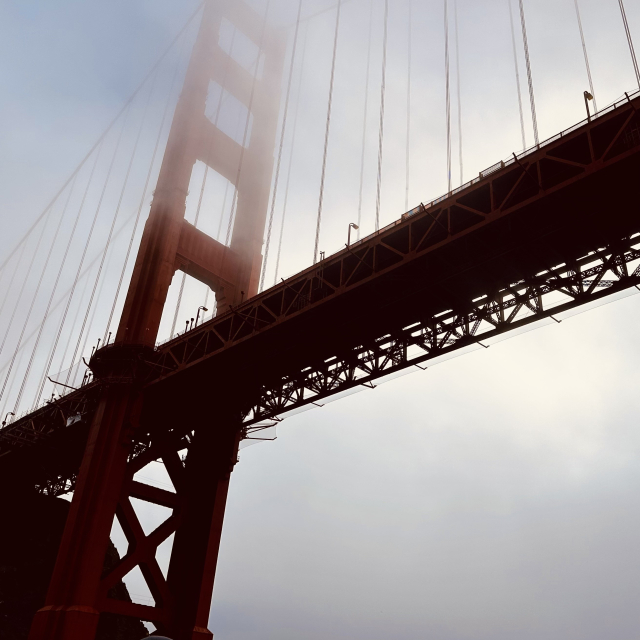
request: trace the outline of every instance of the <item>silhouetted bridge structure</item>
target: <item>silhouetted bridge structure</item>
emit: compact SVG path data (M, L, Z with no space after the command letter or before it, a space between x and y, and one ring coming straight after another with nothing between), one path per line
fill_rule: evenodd
M93 376L80 388L12 422L0 432L0 478L1 484L56 495L77 491L46 608L37 615L31 638L90 638L100 611L147 619L178 638L205 637L229 476L236 460L239 440L257 436L287 413L398 374L411 367L426 366L458 350L486 344L501 335L640 285L640 217L638 194L640 170L640 96L617 103L590 120L480 174L478 178L435 201L409 211L393 223L258 295L254 271L249 296L224 293L230 304L214 318L159 346L138 336L126 336L126 319L115 342L96 351L89 364ZM154 607L109 598L108 591L134 567L139 565L155 599ZM129 551L111 573L101 574L104 547L115 512L129 541ZM173 514L149 536L144 534L129 498L136 498L170 508ZM180 268L213 281L221 249L213 245L187 256ZM163 460L176 490L168 491L135 480L133 475L152 460ZM163 577L154 555L159 545L176 533L168 576ZM132 289L152 262L142 247ZM152 210L149 234L156 232L168 219ZM254 236L262 237L265 219ZM127 308L144 307L134 300Z

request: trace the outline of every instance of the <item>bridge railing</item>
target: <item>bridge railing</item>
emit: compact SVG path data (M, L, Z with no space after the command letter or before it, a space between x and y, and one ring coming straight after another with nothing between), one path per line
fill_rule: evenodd
M365 243L376 236L386 232L396 226L401 224L408 218L416 214L436 206L442 202L463 191L477 184L492 174L516 163L516 157L518 161L546 146L566 136L585 125L590 120L585 119L541 142L520 152L502 160L479 172L478 176L451 191L436 198L427 203L422 203L416 207L406 212L399 218L376 231L358 240L351 242L349 249L351 250ZM640 96L640 88L631 93L627 93L591 116L591 121L599 118L630 102ZM284 278L283 282L285 283L300 276L307 269L303 269ZM332 258L346 249L344 246L325 256L325 260ZM157 343L156 347L160 347L176 338L177 334Z
M422 203L418 206L406 212L398 219L375 232L351 243L351 247L357 246L399 224L412 215L433 207L453 196L480 182L488 176L516 162L514 155L519 160L564 137L588 123L590 119L585 119L541 142L507 158L479 172L478 176L445 194L434 199L426 204ZM591 121L601 117L628 103L633 99L640 96L640 88L621 97L591 116Z

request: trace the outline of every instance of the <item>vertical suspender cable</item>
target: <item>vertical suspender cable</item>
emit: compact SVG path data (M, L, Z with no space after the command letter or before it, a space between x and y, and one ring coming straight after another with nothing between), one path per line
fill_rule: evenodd
M596 95L594 89L590 67L583 28L579 6L578 0L574 0L577 19L581 40L584 57L591 95L593 96L594 108L595 112L599 111L597 108Z
M191 23L205 5L205 1L203 0L189 18L185 24L161 55L142 81L104 131L51 201L34 222L27 232L23 235L20 241L16 244L11 252L0 265L0 271L3 270L9 261L42 219L79 172L94 152L99 148L106 137L113 127L130 105L149 79L157 69L179 39L186 31Z
M111 176L112 172L119 149L127 121L127 117L125 117L116 144L97 206L84 250L83 259L88 249L103 201ZM102 257L85 315L82 326L70 364L73 367L81 342L82 337L88 318L106 256L116 219L119 211L119 206L115 213L105 248ZM65 381L67 384L71 370L70 368Z
M36 353L42 334L55 292L55 285L54 289L50 295L45 311L43 319L28 362L15 403L14 412L16 414L27 383ZM50 259L60 231L62 223L65 217L76 180L75 177L69 189L69 192L48 253L39 282L33 297L32 308L40 288L44 276L47 271ZM30 311L23 327L23 335L31 312ZM22 334L21 339L17 346L18 351L22 340Z
M535 103L532 76L528 44L525 16L523 0L519 0L519 5L523 40L528 80L528 84L530 99L535 146L539 145L538 127Z
M213 146L214 134L214 128L218 127L219 118L224 96L224 92L226 88L229 63L233 54L237 30L234 29L230 45L229 53L226 59L220 95L217 106L214 121L213 119L209 147L209 151ZM171 339L174 335L175 329L180 309L185 287L187 274L183 271L180 285L170 333ZM209 170L209 165L205 162L205 168L198 201L194 222L194 226L197 228L205 189ZM260 57L260 53L258 53L258 61Z
M48 376L66 320L68 313L80 276L84 259L84 254L78 267L74 281L70 290L66 305L57 330L56 335L50 355L44 370L36 400L36 405L39 401L42 393ZM79 221L82 214L88 193L92 183L96 167L102 151L102 145L101 143L95 154L95 158L87 184L85 188L71 234L68 241L63 260L65 262ZM59 271L56 282L58 283L64 264L62 264Z
M228 197L229 187L231 183L227 180L225 188L222 206L221 208L219 222L216 236L216 240L220 240L222 225L226 208ZM212 313L212 317L214 316L217 310L217 299L214 295L214 300ZM207 287L205 298L204 307L207 308L210 289Z
M90 320L84 333L84 340L81 349L80 349L77 363L71 362L71 371L73 375L69 382L70 386L75 386L77 377L81 367L80 366L83 354L86 352L86 346L88 342L98 309L97 301L93 306ZM100 300L107 280L105 276L100 282L96 300ZM106 272L110 273L110 268L114 258L114 254L113 250L110 254L106 263ZM103 346L106 346L106 340L103 341ZM98 341L98 346L100 343L100 338Z
M366 142L369 90L370 68L372 41L373 11L373 0L370 0L369 25L366 73L364 99L364 111L361 156L360 178L357 223L357 239L360 240L361 230L361 225L363 198L364 173Z
M291 61L287 86L280 140L274 183L265 249L262 273L259 291L263 291L269 252L277 194L282 156L285 136L287 119L296 52L299 32L300 20L303 0L300 0L299 3L293 43L292 48Z
M339 0L337 6L335 29L332 60L329 90L326 124L322 166L318 210L317 217L313 261L313 265L317 262L322 213L323 204L328 145L330 128L335 69L341 9L341 0Z
M49 369L55 353L59 339L62 333L67 316L80 276L88 247L88 239L87 241L77 269L73 284L69 293L66 306L59 324L58 329L54 343L54 347L47 366L45 369L45 375L47 375ZM92 183L94 174L102 149L102 143L97 151L96 156L87 185L84 192L77 216L77 220L83 211L87 196Z
M24 387L37 351L42 335L46 323L50 312L52 303L57 289L62 271L65 265L68 254L71 237L68 242L52 289L50 295L40 327L32 351L23 383ZM71 184L62 215L64 217L70 201L77 179L77 173ZM73 226L72 235L75 231L75 225Z
M6 416L8 414L6 412L9 405L9 400L11 396L13 389L17 379L17 376L14 375L11 380L6 392L2 406L0 410L0 415ZM15 370L19 371L21 367L23 359L25 354L23 350L20 350L19 356L16 363ZM12 410L14 417L18 414L17 409L15 406Z
M283 207L283 211L281 220L279 238L274 277L274 286L277 282L279 271L284 229L286 218L288 200L290 183L295 147L296 135L297 131L301 91L302 87L307 47L308 24L305 29L305 33L298 82L295 112L292 134L291 152L290 153L289 162Z
M220 97L217 106L215 118L213 123L215 128L217 128L219 120L221 109L224 102L224 90L226 90L229 63L233 52L237 30L234 30L231 41L230 46L229 56L226 58ZM205 189L210 167L206 162L198 203L194 220L194 225L197 229ZM186 281L186 273L183 272L182 278L172 324L171 336L173 336L178 317ZM211 132L209 150L213 149L214 136L212 127ZM209 292L209 287L205 285L206 289L205 308L207 303ZM226 188L225 190L225 201L226 199Z
M447 192L450 193L452 189L452 182L451 167L452 163L451 142L451 109L450 86L450 69L449 46L449 34L448 11L448 0L444 0L444 17L445 71L445 91L446 113L446 127L447 181L448 187Z
M146 199L147 192L157 153L164 128L165 123L172 100L174 89L180 66L185 40L183 40L178 55L166 101L149 167L146 177L142 194L137 211L134 225L116 290L105 332L105 341L108 334L115 311L134 241L139 223L142 208Z
M383 145L384 135L385 100L386 88L387 45L388 41L388 15L389 1L385 0L384 19L383 50L381 88L380 117L379 130L378 161L375 221L375 230L378 231L380 227L381 187L382 181Z
M20 252L18 255L11 277L7 285L4 299L0 308L0 318L8 299L11 289L12 284L16 281L16 274L24 256L25 250L28 243L24 242L21 247ZM4 338L2 344L0 344L0 354L2 353L8 332ZM15 312L15 306L14 309Z
M106 242L96 280L94 287L94 293L100 277L104 263L113 235L114 230L119 214L124 196L128 183L132 167L136 156L147 115L157 76L156 74L150 87L132 152L129 161L119 198ZM106 328L103 343L106 343L110 318ZM93 294L89 306L90 307L93 300ZM89 309L87 309L87 314L89 313ZM82 356L82 350L79 355ZM100 294L97 298L100 299Z
M225 245L229 245L233 224L235 214L237 209L244 156L248 136L249 126L251 122L251 118L255 89L257 83L260 60L263 47L267 24L267 20L271 4L271 0L267 0L267 4L265 8L258 51L258 55L256 60L252 85L249 101L247 108L247 116L244 131L239 163L236 180L235 184L236 188L227 230L226 241Z
M526 139L524 119L520 77L517 52L512 6L512 0L507 0L509 9L509 13L512 45L513 51L517 90L522 141L522 150L526 149Z
M406 156L405 160L406 174L405 197L405 211L408 211L409 207L410 173L410 151L411 129L411 92L412 58L412 0L409 0L409 7L408 32L408 60L407 83L407 99L406 122L407 126L406 139Z
M43 224L41 232L32 258L29 267L26 272L22 285L18 299L15 304L9 325L3 341L3 347L6 340L24 292L26 283L32 271L36 256L38 255L39 250L46 228L46 224ZM27 317L27 321L23 323L22 329L18 343L18 347L14 352L3 383L0 393L0 399L2 399L16 359L19 351L20 344L24 334L25 328L33 308L35 301L35 296L31 304ZM42 280L42 274L38 285L38 289ZM36 289L36 295L38 291Z
M454 0L455 43L456 49L456 70L457 92L457 104L458 126L459 158L460 180L461 186L464 182L463 169L463 152L462 129L461 95L460 61L459 38L458 13L457 0Z
M228 197L230 183L227 179L225 186L223 201L222 206L220 211L220 215L216 238L219 242L221 232L224 215L226 209L226 205ZM206 308L208 308L208 301L210 293L210 289L208 286L206 289L205 299L203 305ZM215 314L215 312L217 305L217 301L214 295L214 308L212 314L212 318Z
M216 236L216 240L220 241L221 237L222 226L224 219L229 187L232 183L227 180L219 222ZM241 113L238 109L236 120L236 124L234 132L234 139L239 136L242 129L241 126ZM233 187L234 191L232 198L230 214L231 216L233 213L233 209L237 187L234 183Z
M640 70L635 52L631 34L627 19L625 8L623 2L623 0L619 0L619 4L626 34L630 51L630 53L639 88L640 88Z
M0 345L0 353L2 353L13 324L16 314L25 291L26 285L33 268L34 263L46 228L47 219L43 225L35 250L31 258L28 268L25 269L25 273L17 299L13 307L12 313L1 344ZM21 259L24 252L24 248L19 255ZM22 247L26 247L26 243L24 243ZM19 258L18 265L20 260Z
M63 369L73 339L76 334L76 326L80 317L86 295L89 289L90 279L90 273L91 269L87 269L85 273L87 278L84 281L84 285L80 291L80 295L77 299L78 302L73 319L71 323L62 355L59 362L59 370L57 374L60 378L65 371L69 375L73 367L73 362L72 360L67 369ZM84 276L80 276L80 280L82 280Z

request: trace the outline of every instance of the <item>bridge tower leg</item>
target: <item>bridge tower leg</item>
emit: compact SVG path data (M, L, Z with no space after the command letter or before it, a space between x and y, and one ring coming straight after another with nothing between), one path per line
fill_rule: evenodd
M155 622L158 629L177 640L213 638L207 626L230 472L236 462L241 426L240 412L233 407L220 407L215 424L203 429L203 414L198 408L186 408L181 419L194 427L174 437L169 429L142 447L135 447L144 401L141 373L156 342L164 305L174 275L179 269L208 285L216 294L219 311L257 293L262 258L261 252L272 173L285 43L243 0L208 0L173 121L151 209L145 228L115 342L96 354L91 362L96 378L102 381L102 394L90 430L56 564L44 607L35 615L29 640L93 640L101 613L128 615ZM185 221L186 200L193 166L198 159L233 183L237 189L236 213L230 245L226 247ZM228 137L208 118L207 99L212 83L217 83L249 109L253 119L250 139L245 147ZM225 20L257 46L259 64L247 71L220 44L220 29ZM134 567L140 568L156 603L151 607L113 598L113 586ZM146 536L130 503L133 497L173 509L171 517ZM134 481L134 474L151 461L162 459L176 489L173 493ZM118 518L130 547L117 566L105 574L104 562L114 517ZM158 546L171 535L176 534L166 579L155 560ZM187 448L186 461L178 453Z

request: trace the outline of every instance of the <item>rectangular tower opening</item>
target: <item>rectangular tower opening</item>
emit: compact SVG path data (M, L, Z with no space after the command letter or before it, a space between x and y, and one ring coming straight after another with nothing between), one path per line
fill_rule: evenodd
M253 116L242 102L216 82L212 80L209 84L205 110L205 115L210 122L237 143L246 147L250 145L253 122Z
M222 50L253 76L260 80L263 74L265 54L260 51L259 45L236 27L232 22L224 17L220 26L219 39L218 44Z

